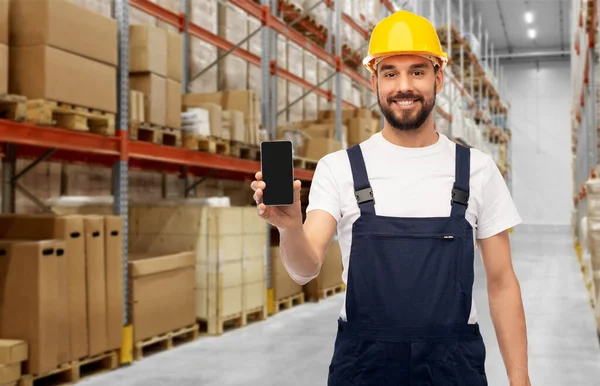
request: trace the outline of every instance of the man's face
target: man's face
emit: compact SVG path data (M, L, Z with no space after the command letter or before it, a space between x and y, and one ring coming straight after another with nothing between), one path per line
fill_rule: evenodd
M379 105L382 113L391 126L398 130L406 131L419 129L427 120L435 106L436 95L441 89L443 78L443 72L434 70L431 60L418 56L401 55L387 58L380 62L377 68L377 73L373 75L372 82L377 95Z

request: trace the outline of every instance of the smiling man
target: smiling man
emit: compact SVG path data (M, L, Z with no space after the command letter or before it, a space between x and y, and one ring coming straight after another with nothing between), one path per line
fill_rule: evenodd
M485 369L486 350L479 328L472 292L474 280L474 237L479 244L485 268L491 315L511 386L529 386L526 328L519 284L512 267L508 229L522 222L506 185L492 158L480 151L457 145L434 129L433 117L436 95L442 90L447 59L434 28L426 19L406 11L400 11L382 20L373 31L364 65L372 72L372 86L385 119L383 130L357 146L330 154L319 161L311 186L306 220L303 224L300 203L300 181L295 181L296 203L288 207L266 207L262 202L262 193L266 186L258 172L253 185L259 215L278 228L284 266L295 281L303 285L317 276L336 227L343 257L343 279L347 286L345 302L340 314L333 357L329 367L328 386L487 385Z

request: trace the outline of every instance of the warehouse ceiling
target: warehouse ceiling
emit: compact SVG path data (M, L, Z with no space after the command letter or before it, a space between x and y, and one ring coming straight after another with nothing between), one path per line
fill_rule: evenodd
M569 50L571 29L570 24L570 17L571 0L473 0L475 13L481 13L484 27L488 29L490 40L494 45L496 54L501 54L548 51L562 51ZM529 25L525 19L525 14L529 11L533 16L533 20ZM533 40L527 35L530 28L535 29L536 36ZM465 0L464 9L469 2Z

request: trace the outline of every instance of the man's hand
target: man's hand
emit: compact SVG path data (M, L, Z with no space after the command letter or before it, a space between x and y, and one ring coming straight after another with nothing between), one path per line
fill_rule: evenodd
M478 240L486 273L491 316L511 386L530 386L528 367L526 323L524 313L519 283L514 272L511 259L510 244L508 232L504 231L490 238Z
M302 215L300 198L301 182L298 180L294 181L294 203L289 206L266 206L263 202L263 191L267 188L265 183L262 179L262 172L257 172L255 176L256 180L251 183L251 187L254 191L253 197L257 205L257 209L258 215L280 230L298 228L302 226Z

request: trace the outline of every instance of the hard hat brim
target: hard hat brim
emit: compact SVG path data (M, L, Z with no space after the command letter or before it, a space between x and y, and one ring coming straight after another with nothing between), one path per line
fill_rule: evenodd
M396 52L388 52L380 54L374 55L369 55L363 59L363 66L372 73L375 73L375 69L373 65L374 61L379 58L384 58L401 55L412 56L420 56L428 58L430 57L438 60L441 69L444 70L448 62L447 53L443 52L443 56L424 51L398 51Z

